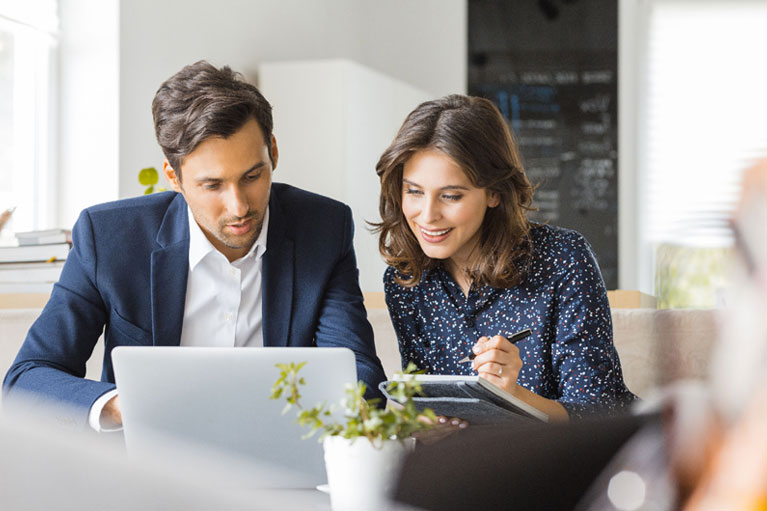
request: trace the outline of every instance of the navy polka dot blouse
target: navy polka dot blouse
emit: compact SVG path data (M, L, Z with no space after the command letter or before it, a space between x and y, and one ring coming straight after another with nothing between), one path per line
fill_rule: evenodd
M532 335L517 343L523 363L516 383L546 398L559 401L573 418L597 411L617 411L636 398L624 384L619 358L614 346L610 311L605 288L595 257L588 242L578 232L551 226L536 226L531 232L534 248L529 272L523 282L512 288L472 287L467 298L449 273L441 268L425 271L420 283L412 288L402 287L394 282L395 270L389 266L384 276L386 301L398 339L403 368L410 360L430 374L476 374L469 364L458 364L459 360L470 353L473 345L482 336L509 335L526 328L532 329Z

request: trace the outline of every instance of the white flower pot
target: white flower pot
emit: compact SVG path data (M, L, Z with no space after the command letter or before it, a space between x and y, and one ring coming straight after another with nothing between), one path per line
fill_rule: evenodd
M361 511L386 510L389 496L393 489L402 459L407 451L414 447L416 439L376 441L374 445L364 437L351 440L338 436L327 436L324 440L324 454L331 499L331 506L334 511L350 510Z

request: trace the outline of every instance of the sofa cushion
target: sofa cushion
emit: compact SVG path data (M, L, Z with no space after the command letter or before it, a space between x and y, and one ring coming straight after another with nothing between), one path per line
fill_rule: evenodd
M615 345L620 358L624 374L624 379L629 389L639 396L644 397L654 390L681 379L702 379L706 377L712 349L717 335L717 311L713 309L704 310L686 309L664 310L642 309L613 309L612 314Z

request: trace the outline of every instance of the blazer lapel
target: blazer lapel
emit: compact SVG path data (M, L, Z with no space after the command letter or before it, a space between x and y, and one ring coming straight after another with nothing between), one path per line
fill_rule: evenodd
M294 242L287 233L286 220L273 188L270 200L269 223L267 237L267 249L264 255L262 271L262 320L264 339L264 346L287 346L291 321L294 274Z
M177 194L171 203L161 225L156 239L159 247L151 253L151 297L153 344L157 346L179 346L183 322L188 272L189 250L189 222L186 203L181 194Z

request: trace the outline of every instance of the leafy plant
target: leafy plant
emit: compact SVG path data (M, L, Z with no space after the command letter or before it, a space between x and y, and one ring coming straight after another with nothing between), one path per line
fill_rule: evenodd
M306 362L300 363L276 364L281 373L271 389L271 399L278 399L284 396L287 402L282 414L287 413L294 405L299 409L296 421L303 426L307 426L311 429L303 438L307 438L322 430L320 440L329 435L337 435L349 439L364 437L370 441L388 439L405 439L415 432L431 428L438 422L434 412L428 408L419 412L412 398L422 393L422 385L412 377L390 382L387 387L387 392L404 404L400 406L391 406L384 409L378 408L379 399L364 400L366 384L360 381L355 385L347 385L346 398L342 404L344 408L344 422L338 422L333 419L334 406L322 403L308 409L302 406L299 385L305 385L305 380L299 376L299 372ZM401 374L405 376L419 374L415 365L411 362Z
M155 190L155 186L159 180L159 174L155 167L146 167L148 168L141 169L138 175L138 179L140 184L147 187L144 192L145 195L157 192L167 191L166 187L159 187Z

